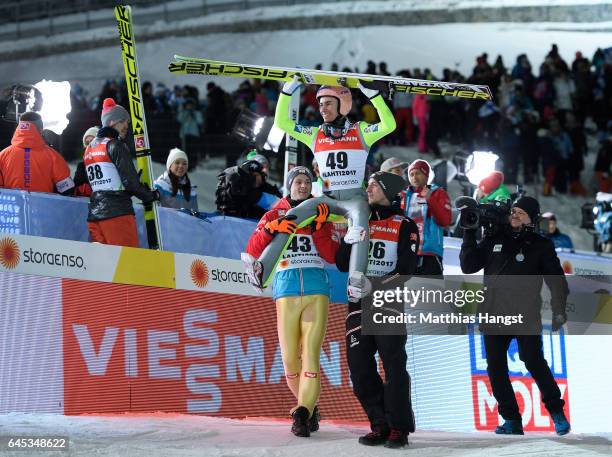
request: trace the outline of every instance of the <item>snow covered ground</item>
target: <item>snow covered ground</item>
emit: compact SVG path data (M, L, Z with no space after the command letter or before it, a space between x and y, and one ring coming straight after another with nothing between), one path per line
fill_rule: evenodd
M357 438L368 431L365 426L334 424L323 421L320 430L309 438L299 438L291 435L289 421L262 419L233 420L229 419L164 413L105 416L69 416L14 413L0 416L0 436L17 435L61 435L70 438L70 456L125 457L207 457L235 456L261 457L332 456L337 457L384 456L409 453L423 457L454 456L471 457L536 455L540 457L603 456L612 453L612 434L597 435L571 434L562 438L550 433L528 433L524 436L499 437L489 432L458 433L417 430L409 439L409 448L404 451L394 451L379 447L366 447L358 444ZM2 453L0 449L1 456L62 456L68 454L61 452L35 452L23 451Z

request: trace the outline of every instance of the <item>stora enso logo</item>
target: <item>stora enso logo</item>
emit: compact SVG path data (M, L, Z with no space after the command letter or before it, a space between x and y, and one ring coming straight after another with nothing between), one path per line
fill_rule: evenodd
M12 269L16 267L19 263L21 255L18 244L14 239L10 238L4 238L0 240L0 262L4 267L8 269Z
M208 268L204 262L199 259L197 259L192 262L190 269L190 273L192 281L196 286L200 288L204 288L207 284L209 279L209 273Z

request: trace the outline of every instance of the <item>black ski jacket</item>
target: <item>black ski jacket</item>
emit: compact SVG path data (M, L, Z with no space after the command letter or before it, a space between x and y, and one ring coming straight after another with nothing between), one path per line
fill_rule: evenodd
M135 215L131 199L132 195L147 203L153 202L156 194L140 182L138 174L134 166L130 152L126 144L120 139L117 131L110 127L104 127L98 131L97 137L114 139L107 144L107 151L120 176L124 189L120 191L101 191L93 192L90 198L88 216L87 220L91 222L127 215Z
M480 243L476 243L476 230L465 230L460 253L460 265L463 273L475 273L484 268L485 300L479 304L478 312L499 315L514 315L523 314L524 325L506 329L506 333L501 326L481 325L481 330L495 330L501 333L528 334L536 334L541 332L541 310L542 306L541 291L545 281L551 293L551 307L554 314L565 313L568 291L567 282L552 241L532 231L523 231L518 234L513 234L509 226L490 236L485 236Z
M419 245L419 232L416 223L411 219L403 215L401 209L395 206L388 206L372 205L370 208L370 221L375 220L383 220L398 215L403 216L404 220L401 222L398 244L397 263L395 269L386 276L400 275L404 276L386 284L385 288L392 288L402 284L407 280L406 276L412 275L416 272L418 258L416 253ZM342 238L340 247L337 252L336 257L336 265L340 271L345 272L349 271L349 262L352 245L346 244Z

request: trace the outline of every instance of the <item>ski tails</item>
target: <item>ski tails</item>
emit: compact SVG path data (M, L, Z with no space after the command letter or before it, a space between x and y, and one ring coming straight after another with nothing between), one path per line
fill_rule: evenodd
M131 7L126 5L116 5L115 14L117 20L122 53L122 58L129 97L129 110L131 114L131 125L134 138L137 160L137 167L141 175L141 182L153 189L153 182L151 156L145 114L141 94L141 87L136 52L136 45L133 28ZM149 248L163 250L163 246L158 211L159 203L155 202L151 204L144 204L144 211Z
M359 80L375 82L386 87L390 91L437 96L457 97L463 99L484 100L484 101L493 99L489 86L469 84L415 79L390 76L370 75L295 68L254 65L175 55L168 68L171 73L222 76L289 81L296 75L306 84L345 86L353 89L358 87Z

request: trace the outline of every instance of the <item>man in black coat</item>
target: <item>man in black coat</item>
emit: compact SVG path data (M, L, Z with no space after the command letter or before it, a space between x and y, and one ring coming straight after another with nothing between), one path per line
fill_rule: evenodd
M540 294L544 280L551 291L551 306L553 314L553 331L558 330L567 320L565 308L568 292L567 282L552 242L533 231L540 212L539 202L531 197L523 196L513 203L509 224L486 236L478 245L476 239L476 230L465 230L460 255L460 265L464 273L475 273L484 268L485 299L478 309L480 314L515 316L522 314L524 324L512 326L481 323L480 329L484 336L488 375L494 395L498 403L498 412L506 421L494 431L498 434L523 434L521 415L508 374L507 351L512 340L516 338L520 357L536 382L542 395L542 399L553 420L556 432L560 435L568 433L571 427L563 412L564 400L544 357L542 349L541 299Z
M367 273L354 272L349 279L349 295L360 300L356 302L349 302L348 314L346 320L346 341L348 365L354 392L368 416L372 431L359 439L359 443L370 446L381 445L391 448L402 448L408 444L407 435L415 430L414 417L411 404L410 377L406 369L407 356L405 348L407 338L406 334L377 335L363 335L362 330L362 302L372 291L371 279L379 284L385 283L385 289L403 285L407 276L415 273L417 266L417 251L419 244L419 232L416 223L403 215L400 207L390 204L406 185L403 177L383 171L372 174L367 187L368 200L370 211L369 223L370 245ZM348 271L352 244L363 239L363 227L351 226L346 234L336 255L336 265L340 271ZM385 383L379 375L375 355L377 351L381 359L385 373Z

